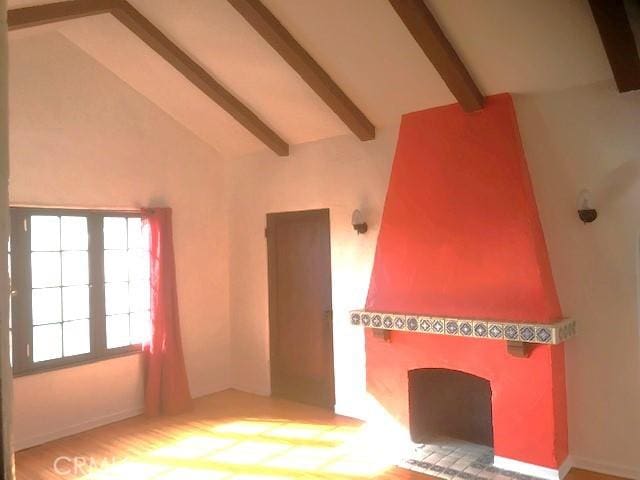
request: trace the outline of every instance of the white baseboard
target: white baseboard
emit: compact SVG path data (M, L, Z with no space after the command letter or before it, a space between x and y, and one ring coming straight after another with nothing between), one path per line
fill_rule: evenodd
M80 433L89 430L112 423L127 419L144 413L144 406L134 408L102 416L95 418L59 429L24 438L14 438L13 446L15 451L21 450L39 445L55 440ZM197 398L209 395L227 389L216 386L197 390L191 394L193 398Z
M59 429L25 438L14 438L13 445L15 451L21 450L43 444L54 440L73 435L102 426L136 416L142 414L144 410L142 406L130 409L95 418Z
M494 456L494 467L515 472L540 478L547 480L562 480L571 468L572 466L572 460L568 457L559 468L556 469L520 461L499 456Z
M610 463L597 460L588 459L583 457L572 455L573 463L574 467L599 473L616 476L629 479L640 480L640 467L635 467L616 465Z
M347 405L339 403L336 403L334 407L334 412L338 415L358 419L363 421L367 421L366 415L364 413L362 407L358 408L353 405Z
M195 399L203 397L224 391L229 389L231 387L224 385L219 385L211 386L211 385L204 388L191 389L190 393L193 399Z
M271 396L271 391L270 386L265 386L247 385L236 383L229 388L242 392L252 394L260 396L269 397Z

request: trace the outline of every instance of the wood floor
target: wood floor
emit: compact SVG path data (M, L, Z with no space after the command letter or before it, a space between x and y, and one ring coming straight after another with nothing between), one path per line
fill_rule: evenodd
M167 418L150 419L137 417L16 453L17 480L161 480L178 479L182 480L253 479L273 480L299 478L310 479L350 479L425 480L429 477L394 467L381 450L371 449L365 446L372 438L367 438L365 427L358 421L338 416L320 409L281 400L265 398L229 390L197 400L193 411L188 414ZM566 480L608 480L615 478L573 469Z

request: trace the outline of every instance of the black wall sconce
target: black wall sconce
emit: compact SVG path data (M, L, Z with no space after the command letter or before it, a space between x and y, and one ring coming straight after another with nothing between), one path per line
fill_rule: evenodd
M578 213L580 220L584 223L591 223L598 217L597 210L593 207L591 197L591 192L585 189L580 192L578 199Z
M352 218L352 224L353 228L357 231L358 235L366 233L368 229L368 225L364 220L361 211L357 209L353 211Z

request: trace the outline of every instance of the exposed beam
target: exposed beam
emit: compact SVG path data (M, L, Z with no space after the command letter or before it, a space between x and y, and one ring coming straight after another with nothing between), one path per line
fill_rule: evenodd
M624 92L640 89L640 57L623 0L589 0L592 13L594 18L619 91Z
M50 4L9 10L8 15L9 30L13 30L97 14L110 13L170 64L192 83L277 154L283 156L288 155L289 145L271 129L255 114L220 84L186 53L182 50L130 4L125 0L74 0Z
M78 18L106 13L110 13L114 5L114 0L70 0L61 2L14 9L8 10L7 15L8 26L9 30L14 30Z
M375 138L375 127L364 114L347 96L323 69L295 39L269 10L258 0L227 0L256 31L302 78L351 130L359 139L365 141Z
M474 82L467 70L426 5L422 0L388 0L407 28L440 75L452 93L465 111L469 112L481 109L484 103L484 97Z
M126 1L118 1L119 6L111 13L150 47L160 55L204 93L226 111L248 130L276 153L282 156L288 155L289 145L264 123L255 114L214 79L198 64L170 40L155 26Z

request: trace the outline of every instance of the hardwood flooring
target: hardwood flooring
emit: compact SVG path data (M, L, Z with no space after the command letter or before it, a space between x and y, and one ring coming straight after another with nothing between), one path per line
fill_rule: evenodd
M15 453L17 480L183 480L252 479L274 480L298 478L309 479L357 479L424 480L430 477L395 467L385 455L384 446L377 442L379 449L367 447L372 441L361 422L336 415L318 408L281 400L261 397L230 390L196 400L194 411L184 415L151 419L140 416ZM573 469L566 480L609 480L613 477Z

